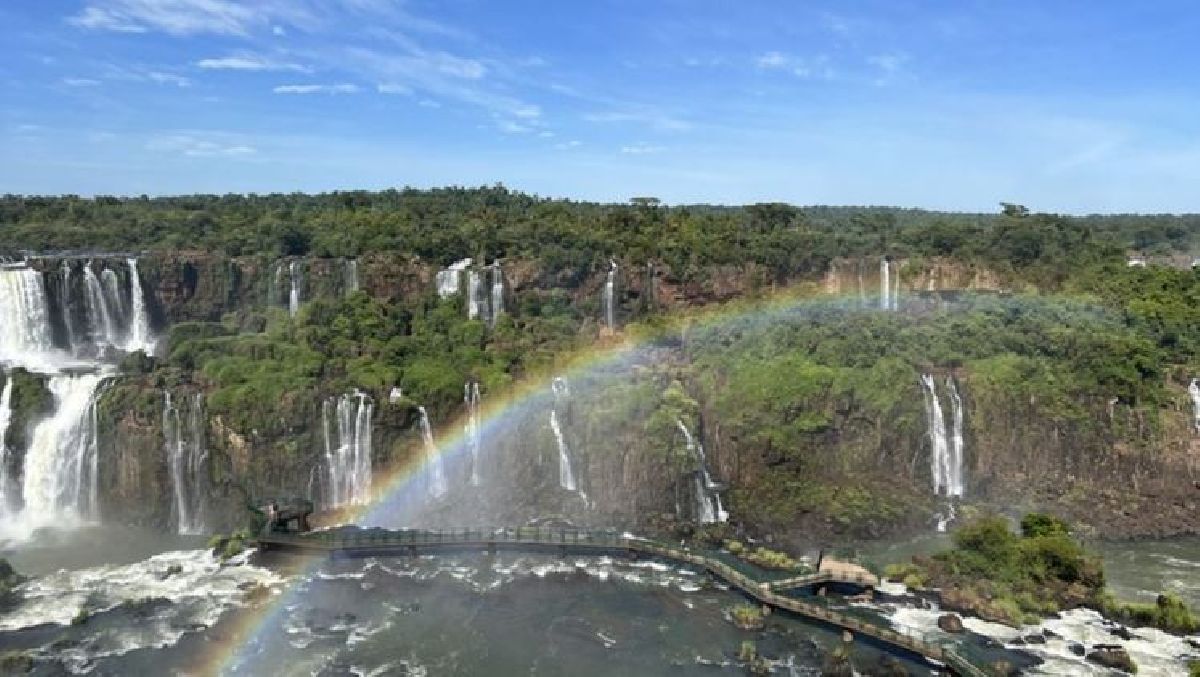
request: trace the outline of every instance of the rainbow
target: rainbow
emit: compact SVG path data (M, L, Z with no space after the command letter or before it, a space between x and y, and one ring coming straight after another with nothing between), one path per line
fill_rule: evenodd
M490 392L480 412L480 433L486 439L529 409L538 399L545 397L554 375L576 379L636 358L640 350L665 337L685 335L694 329L716 328L734 323L769 324L799 313L861 307L862 299L857 294L825 295L817 284L803 284L763 294L754 299L741 299L705 308L659 325L630 325L622 335L602 338L549 368L527 376L501 396ZM282 633L282 611L297 599L294 586L286 589L273 600L254 611L242 613L236 627L228 632L226 639L196 671L200 674L267 674L275 670L255 667L252 648L256 639L269 632ZM425 496L425 479L436 457L419 453L377 475L370 503L353 509L347 516L348 523L375 524L407 506L419 505ZM442 428L443 434L438 441L438 457L445 460L470 453L464 415ZM320 562L310 563L302 575L309 574Z

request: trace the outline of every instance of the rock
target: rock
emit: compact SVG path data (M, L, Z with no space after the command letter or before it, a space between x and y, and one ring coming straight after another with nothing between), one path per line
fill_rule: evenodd
M965 631L961 618L956 614L944 614L937 619L937 624L940 629L948 633L957 634L961 633Z
M1018 671L1014 665L1008 661L1004 660L997 660L990 665L991 673L997 677L1015 677L1019 674Z
M1045 636L1041 634L1031 634L1024 637L1025 643L1035 645L1042 645L1047 643L1047 640Z
M1086 655L1086 648L1082 644L1075 642L1069 643L1068 650L1074 655L1082 657Z
M1137 636L1130 632L1129 629L1121 625L1116 625L1115 627L1109 628L1109 632L1120 639L1127 641L1132 640L1137 638Z
M910 677L911 674L899 660L889 655L883 654L880 659L878 665L875 670L868 673L880 677Z
M23 674L31 672L33 668L33 658L28 654L21 651L7 651L0 654L0 674L8 675L15 674Z
M1095 646L1092 651L1086 655L1086 660L1104 667L1121 670L1131 674L1136 673L1137 668L1127 651L1122 646L1101 644Z
M1062 639L1061 635L1047 628L1042 630L1042 635L1048 639Z
M170 566L158 576L160 580L165 580L175 575L182 573L183 569L182 565L176 564Z
M1200 649L1200 639L1193 638L1189 637L1190 638L1185 638L1185 642L1191 647L1195 649Z

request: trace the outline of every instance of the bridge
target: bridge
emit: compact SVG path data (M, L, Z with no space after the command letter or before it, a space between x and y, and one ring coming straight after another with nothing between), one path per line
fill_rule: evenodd
M446 552L488 552L509 551L538 552L563 556L573 554L656 558L684 564L704 571L765 606L786 611L875 641L894 650L923 657L962 677L987 677L988 672L967 658L952 644L931 642L924 637L892 629L876 622L837 611L817 601L781 594L799 587L836 583L872 588L878 584L878 578L869 574L827 570L813 574L773 580L761 580L739 566L713 555L610 530L591 530L559 527L475 528L440 530L400 530L343 528L297 534L280 532L263 533L257 540L262 550L303 554L348 557L383 556L410 556Z

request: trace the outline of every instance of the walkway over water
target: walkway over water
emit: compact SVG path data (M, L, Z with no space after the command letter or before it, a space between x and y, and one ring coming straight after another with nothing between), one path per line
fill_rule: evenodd
M892 649L918 655L944 665L952 674L968 677L986 677L987 673L960 654L955 646L931 642L922 637L900 632L867 619L836 611L815 600L811 601L783 594L780 590L831 583L871 588L879 583L876 576L829 571L803 576L769 580L712 553L703 553L610 530L588 530L573 528L530 527L486 529L476 528L441 530L397 530L344 528L299 534L281 533L264 534L258 539L259 547L265 550L332 556L407 556L456 551L510 551L659 558L696 567L725 582L761 604L793 613L871 639Z

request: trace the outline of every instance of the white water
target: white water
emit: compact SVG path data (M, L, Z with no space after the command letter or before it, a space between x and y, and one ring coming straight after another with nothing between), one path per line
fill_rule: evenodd
M934 494L947 498L947 513L939 519L938 531L944 531L948 522L955 518L954 499L964 495L963 463L964 451L962 401L952 376L945 381L951 404L951 428L947 428L946 420L933 376L927 374L921 376L927 421L927 431L931 446L931 472Z
M880 263L880 307L884 310L889 310L891 306L890 296L891 292L890 273L890 268L889 261L885 258L881 258Z
M296 261L291 261L288 266L290 287L288 301L289 314L294 317L298 312L300 305L300 292L301 274Z
M128 340L125 345L125 350L131 352L141 350L150 355L154 352L155 342L151 329L145 296L140 277L137 260L130 257L127 261L129 268L131 291L131 314Z
M1196 379L1192 379L1189 385L1188 389L1193 405L1194 427L1197 433L1200 434L1200 385Z
M480 472L481 432L480 434L479 413L481 397L478 381L464 384L464 401L468 413L465 431L470 448L472 460L470 481L473 486L479 486L482 482Z
M549 423L557 444L559 472L559 483L561 488L570 491L576 491L577 487L566 442L557 418L556 410L551 409Z
M347 259L345 265L345 287L346 295L352 294L360 289L358 270L358 263L357 259Z
M498 261L493 263L492 270L491 301L491 306L490 322L493 327L498 319L504 311L504 284L502 271Z
M427 462L431 465L430 471L429 492L435 498L439 498L447 492L447 485L441 457L434 438L426 410L423 406L419 406L420 423Z
M90 521L98 518L97 499L97 446L96 393L103 379L99 374L81 375L54 375L49 380L48 387L54 398L54 413L35 426L25 458L23 476L23 493L25 505L22 521L29 525L47 524L51 519L60 524L64 519L71 521Z
M486 306L480 303L480 298L482 283L480 274L473 269L468 272L468 319L479 319L481 307L483 307L486 315Z
M707 465L703 446L698 443L682 420L677 419L676 423L684 437L687 450L696 460L698 464L698 469L696 477L696 494L697 502L696 511L698 519L701 523L725 522L728 516L723 509L718 491L718 485L711 478Z
M10 457L10 451L5 441L12 414L11 401L13 382L11 375L4 373L5 382L3 388L0 392L0 519L7 519L14 506L12 500L14 485L9 471Z
M52 364L61 361L62 356L55 356L48 307L41 274L31 269L0 269L0 362L25 367L33 371L46 372L54 370Z
M615 276L618 269L617 265L614 260L610 260L610 268L607 274L603 295L603 303L606 325L609 330L615 330L615 325L614 296L615 296Z
M436 275L436 282L438 295L442 298L447 298L459 293L461 273L471 265L473 259L467 258L458 261L452 264L447 268L439 271Z
M93 344L98 348L102 348L106 346L120 346L121 342L116 323L113 319L103 287L95 273L90 260L83 267L85 286L85 300L90 322L90 331Z
M171 392L164 392L163 426L167 459L175 503L174 514L177 534L201 534L206 532L205 507L207 480L207 451L204 438L203 394L193 393L189 399L186 426L178 408L174 407Z
M369 502L372 479L372 419L374 403L365 393L356 392L325 400L322 407L322 418L328 486L325 499L329 509L348 505L363 505Z
M120 290L120 281L114 270L107 267L101 272L100 277L103 288L111 310L117 318L123 318L126 314L124 306L123 296Z
M58 301L67 335L68 345L73 352L78 344L78 340L70 307L71 291L70 283L71 267L68 260L63 260L60 269L61 282L58 288ZM37 278L39 284L41 284L41 276L34 273Z

